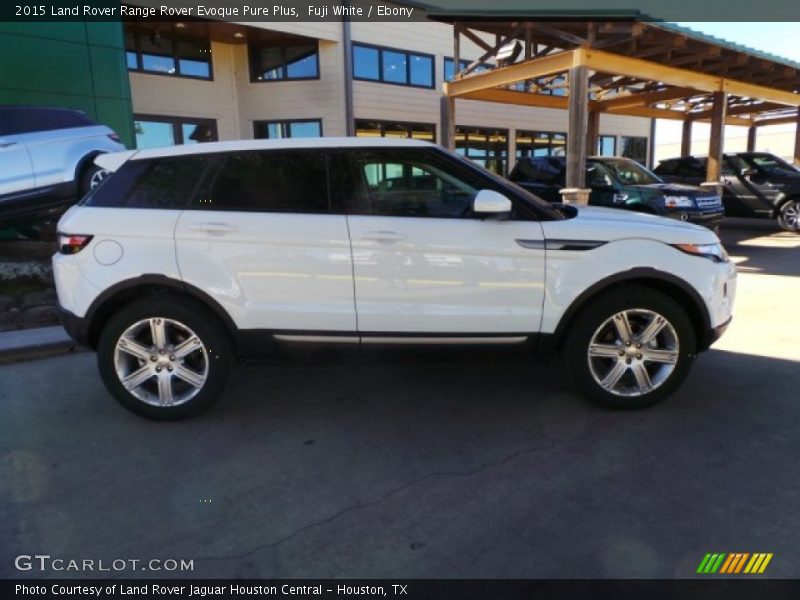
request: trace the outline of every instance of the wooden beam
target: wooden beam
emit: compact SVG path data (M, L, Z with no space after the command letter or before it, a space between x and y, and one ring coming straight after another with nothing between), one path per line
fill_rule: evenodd
M787 117L768 118L760 119L754 122L755 125L759 127L773 125L781 125L795 123L797 118L794 116L785 116Z
M586 151L588 155L596 155L598 152L598 144L600 124L600 111L590 109L588 112L586 135Z
M747 152L754 152L756 147L757 125L753 124L748 128L747 147Z
M796 118L795 143L794 146L794 157L793 155L795 165L800 165L800 108L798 111Z
M584 66L575 66L569 69L569 106L566 167L566 188L584 188L587 151L586 142L586 133L588 122L588 69Z
M587 45L588 41L587 39L539 22L533 23L534 30L557 39L579 46Z
M505 67L498 68L464 77L444 84L444 93L449 96L456 97L471 92L504 85L508 85L522 80L531 79L566 71L576 65L576 51L565 51L540 57Z
M787 91L730 79L644 60L592 49L577 49L579 63L597 71L661 82L680 87L688 87L707 92L723 91L732 95L755 98L789 106L800 106L800 95Z
M643 106L662 101L679 98L697 95L697 90L687 87L677 87L664 90L649 92L632 94L603 101L598 102L598 110L610 110L633 106Z
M459 96L459 99L463 99L483 101L507 104L557 109L568 109L568 98L564 96L555 96L516 91L499 88L493 88L491 89L479 90Z
M712 115L706 178L706 182L717 182L720 178L723 157L724 137L724 133L727 105L727 94L722 91L714 92L714 106Z
M681 156L687 156L691 155L691 149L692 127L693 124L691 120L687 119L683 122L682 134L681 147Z
M452 151L455 151L455 98L449 97L442 95L440 101L440 113L442 128L440 143L444 147Z
M474 33L465 27L461 29L461 33L482 49L485 52L494 51L492 47Z
M785 109L785 105L774 103L765 102L754 105L739 105L728 108L727 113L728 116L746 114L757 114L761 112L770 111L780 109ZM696 120L707 119L711 118L714 109L710 109L701 112L691 113L688 117Z

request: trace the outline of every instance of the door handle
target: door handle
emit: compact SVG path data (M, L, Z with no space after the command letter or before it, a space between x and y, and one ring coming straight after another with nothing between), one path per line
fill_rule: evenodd
M393 231L385 231L367 231L362 234L359 239L367 241L375 241L381 243L394 243L403 241L407 239L406 235Z
M5 148L13 146L17 144L18 142L11 141L11 142L0 140L0 148Z
M226 223L218 222L206 222L204 223L198 223L192 224L188 227L194 231L200 231L212 234L219 234L235 232L238 229L234 226Z

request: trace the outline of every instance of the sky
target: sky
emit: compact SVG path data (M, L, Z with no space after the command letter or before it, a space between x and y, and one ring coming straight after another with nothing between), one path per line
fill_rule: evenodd
M733 42L800 62L800 22L761 22L757 23L739 22L681 22L680 25ZM657 121L656 139L658 143L671 143L681 140L682 122L661 120ZM706 135L707 125L696 124L695 128L697 137ZM772 126L769 128L793 128L790 126ZM729 128L731 134L742 128Z

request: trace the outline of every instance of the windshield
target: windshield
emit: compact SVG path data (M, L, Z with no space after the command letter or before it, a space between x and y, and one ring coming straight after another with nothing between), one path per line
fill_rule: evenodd
M659 177L635 161L626 159L605 159L601 163L617 178L619 182L625 185L644 185L664 183Z
M769 154L760 154L758 155L746 155L742 157L751 165L772 176L798 176L798 171L788 163L777 157Z

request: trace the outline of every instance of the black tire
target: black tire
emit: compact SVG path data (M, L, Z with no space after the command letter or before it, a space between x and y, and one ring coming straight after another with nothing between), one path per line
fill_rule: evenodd
M157 420L178 420L197 415L208 408L218 399L226 384L234 359L233 345L227 331L215 314L185 296L163 294L143 298L123 307L108 320L99 337L97 351L97 360L102 379L108 390L124 407L141 416ZM161 356L145 341L141 344L159 360L152 365L146 360L121 353L118 361L116 350L121 336L133 326L147 319L161 319L168 323L166 339L174 346L189 337L180 326L184 326L200 340L200 345L183 359L176 357L174 362L169 350ZM138 394L147 395L155 386L155 394L160 397L162 393L159 382L167 375L170 389L167 397L185 388L185 396L194 395L184 401L176 394L175 405L151 404L125 389L118 373L118 367L132 371L150 366L155 370L162 360L167 362L159 368L159 373L150 375L146 381L134 389ZM188 384L178 374L185 366L200 372L205 379L201 386ZM143 324L139 330L145 337L150 334ZM155 402L156 398L148 397L149 402Z
M800 233L800 198L792 198L783 203L778 210L777 221L779 226L785 231L796 233Z
M641 408L655 404L665 399L681 385L689 371L696 352L696 333L691 321L686 313L677 302L665 294L651 288L639 285L628 285L604 293L590 300L575 317L562 346L562 358L566 376L579 392L595 402L608 407L628 409ZM626 354L640 352L635 349L639 335L646 323L646 312L636 313L640 310L655 313L666 319L671 329L665 327L652 343L653 347L646 346L644 352L659 352L658 346L666 335L676 339L677 359L671 372L666 376L662 375L670 366L641 359L641 354ZM633 311L630 327L634 334L631 346L611 340L603 348L613 346L618 351L626 353L618 358L616 351L613 358L601 357L589 358L589 347L598 331L614 335L619 332L614 328L600 330L611 318L624 311ZM654 382L663 376L663 380L650 391L636 395L620 395L604 388L593 374L592 368L602 376L603 368L607 367L606 375L610 375L617 362L624 373L619 380L620 385L630 381L630 388L640 386L634 368L648 370L646 382L650 382L651 370Z
M92 163L82 169L78 183L78 198L79 200L85 196L88 192L99 184L103 179L109 175L108 171Z

